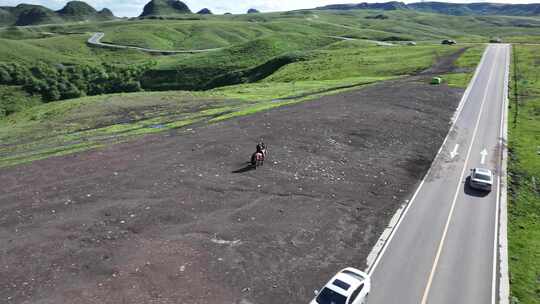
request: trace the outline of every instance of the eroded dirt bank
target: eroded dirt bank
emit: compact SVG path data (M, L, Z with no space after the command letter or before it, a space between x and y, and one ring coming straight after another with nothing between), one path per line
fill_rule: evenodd
M429 85L415 77L385 83L338 95L203 127L154 136L96 151L40 161L0 171L0 303L217 303L261 304L307 303L312 295L336 270L349 265L364 268L366 256L396 208L408 198L435 155L449 127L449 121L463 90ZM243 170L260 137L269 145L269 159L261 169Z

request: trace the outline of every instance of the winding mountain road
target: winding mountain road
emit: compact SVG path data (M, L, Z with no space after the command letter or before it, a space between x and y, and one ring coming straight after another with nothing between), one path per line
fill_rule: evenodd
M131 49L150 53L171 54L189 54L209 52L221 50L224 48L201 49L199 50L166 50L152 49L133 46L121 45L106 43L101 42L101 40L106 34L99 32L94 34L88 39L87 43L92 46L105 48L120 49Z
M170 55L175 54L189 54L202 53L216 51L224 49L224 48L201 49L197 50L166 50L152 49L133 46L113 44L109 43L104 43L100 41L106 34L102 32L98 32L93 34L87 41L88 45L98 47L116 49L131 49L150 53L154 53ZM380 46L393 46L393 44L379 41L365 40ZM344 37L334 36L328 36L328 37L337 39L342 40L356 40L356 39Z
M504 161L506 98L508 81L510 50L509 45L489 45L475 75L456 113L454 124L430 170L409 203L381 251L368 269L373 281L369 304L399 303L404 304L432 303L439 304L484 304L505 303L504 296L499 297L500 290L508 287L504 276L500 277L499 264L507 258L499 253L499 227L504 226L506 189L500 184L505 175ZM485 167L491 169L495 176L493 189L489 194L477 192L467 187L468 170L475 167Z

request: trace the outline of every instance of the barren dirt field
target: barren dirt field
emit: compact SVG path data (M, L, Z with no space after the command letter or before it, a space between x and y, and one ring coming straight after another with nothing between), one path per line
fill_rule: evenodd
M104 149L44 160L0 171L0 303L213 303L259 304L308 303L314 292L339 269L348 266L365 267L365 258L396 209L408 199L433 159L449 128L449 121L464 90L426 84L426 75L388 82L316 100L210 125L151 136ZM250 171L246 163L261 137L269 146L269 157L263 167Z

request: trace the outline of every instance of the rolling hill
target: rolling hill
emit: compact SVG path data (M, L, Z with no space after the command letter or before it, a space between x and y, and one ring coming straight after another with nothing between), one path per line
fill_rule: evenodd
M98 11L86 3L81 1L70 1L62 9L55 11L40 5L20 4L14 7L8 7L6 6L0 7L0 25L7 26L15 25L20 26L61 23L79 21L103 21L116 19L109 9L105 9Z
M152 0L144 6L143 11L140 17L157 16L167 16L181 14L191 14L192 12L186 4L178 0Z
M352 10L413 11L459 16L530 16L540 16L540 4L515 4L479 3L422 2L406 4L398 1L379 3L335 4L316 8L310 11L327 10L348 11ZM98 11L83 1L69 1L62 9L55 11L41 5L21 4L14 7L0 6L0 26L21 26L51 24L58 24L67 22L115 20L115 16L108 8ZM185 3L179 0L151 0L143 8L140 18L152 18L191 14L193 13ZM211 15L211 9L203 9L197 13L203 15ZM246 13L250 14L259 13L257 9L251 9Z
M14 25L21 26L38 24L55 23L61 23L62 21L61 17L55 12L43 6L37 5L24 4L20 4L15 7L1 7L10 16L6 16L6 22L1 25Z
M421 3L416 3L410 4L406 7L419 11L453 15L496 15L519 16L536 16L540 15L540 4L508 4L486 3L457 4L453 3L432 2L425 2Z
M390 1L392 2L376 3L369 3L347 4L335 4L317 8L317 9L338 10L348 10L359 9L382 10L389 10L406 9L408 8L406 4L401 2Z
M201 9L201 10L197 12L197 14L204 15L211 15L213 14L211 10L207 8L205 8Z
M309 86L317 87L353 82L362 66L346 73L339 72L353 65L340 62L342 69L315 77L314 71L330 71L335 65L327 66L335 57L356 57L363 63L360 51L367 48L375 54L388 47L388 54L411 51L412 57L420 55L421 47L430 46L429 51L443 52L446 48L440 46L441 39L453 39L468 46L489 41L494 36L502 38L504 42L540 42L540 18L497 16L453 16L421 12L403 7L397 2L386 4L378 9L328 10L303 10L286 12L228 15L195 15L179 1L153 0L147 7L147 13L175 13L171 18L151 15L147 18L118 19L112 22L103 22L98 19L83 23L65 22L103 14L108 11L97 12L82 2L72 2L57 13L38 6L17 6L18 10L27 11L34 9L42 12L40 22L60 20L59 24L30 27L0 27L0 98L0 107L7 116L35 104L82 96L145 90L150 91L179 90L202 91L218 87L238 84L263 83L295 83L299 81L315 81ZM86 44L91 33L104 32L102 42L162 50L215 50L191 54L161 55L129 50L112 50L93 47ZM12 13L2 8L0 18L12 18ZM407 41L415 41L418 47L407 46Z
M504 4L483 2L481 3L458 3L436 2L423 2L407 4L400 2L391 1L393 2L377 3L340 4L324 6L316 9L331 10L350 10L359 9L382 10L414 10L416 11L458 16L485 15L525 16L540 16L540 4Z
M81 1L71 1L66 4L65 7L58 11L56 13L66 20L74 21L97 20L103 20L112 19L115 17L109 9L105 8L98 12L92 7L86 3Z

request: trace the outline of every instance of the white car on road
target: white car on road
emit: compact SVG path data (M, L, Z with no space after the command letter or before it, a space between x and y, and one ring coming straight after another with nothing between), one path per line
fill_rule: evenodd
M370 291L371 285L369 276L365 273L357 269L351 267L347 267L339 272L325 285L321 291L315 291L316 297L309 304L363 304L367 303L367 298Z
M493 182L493 176L492 172L488 169L480 168L475 168L470 171L472 172L471 173L469 183L470 187L479 190L487 191L491 191Z

